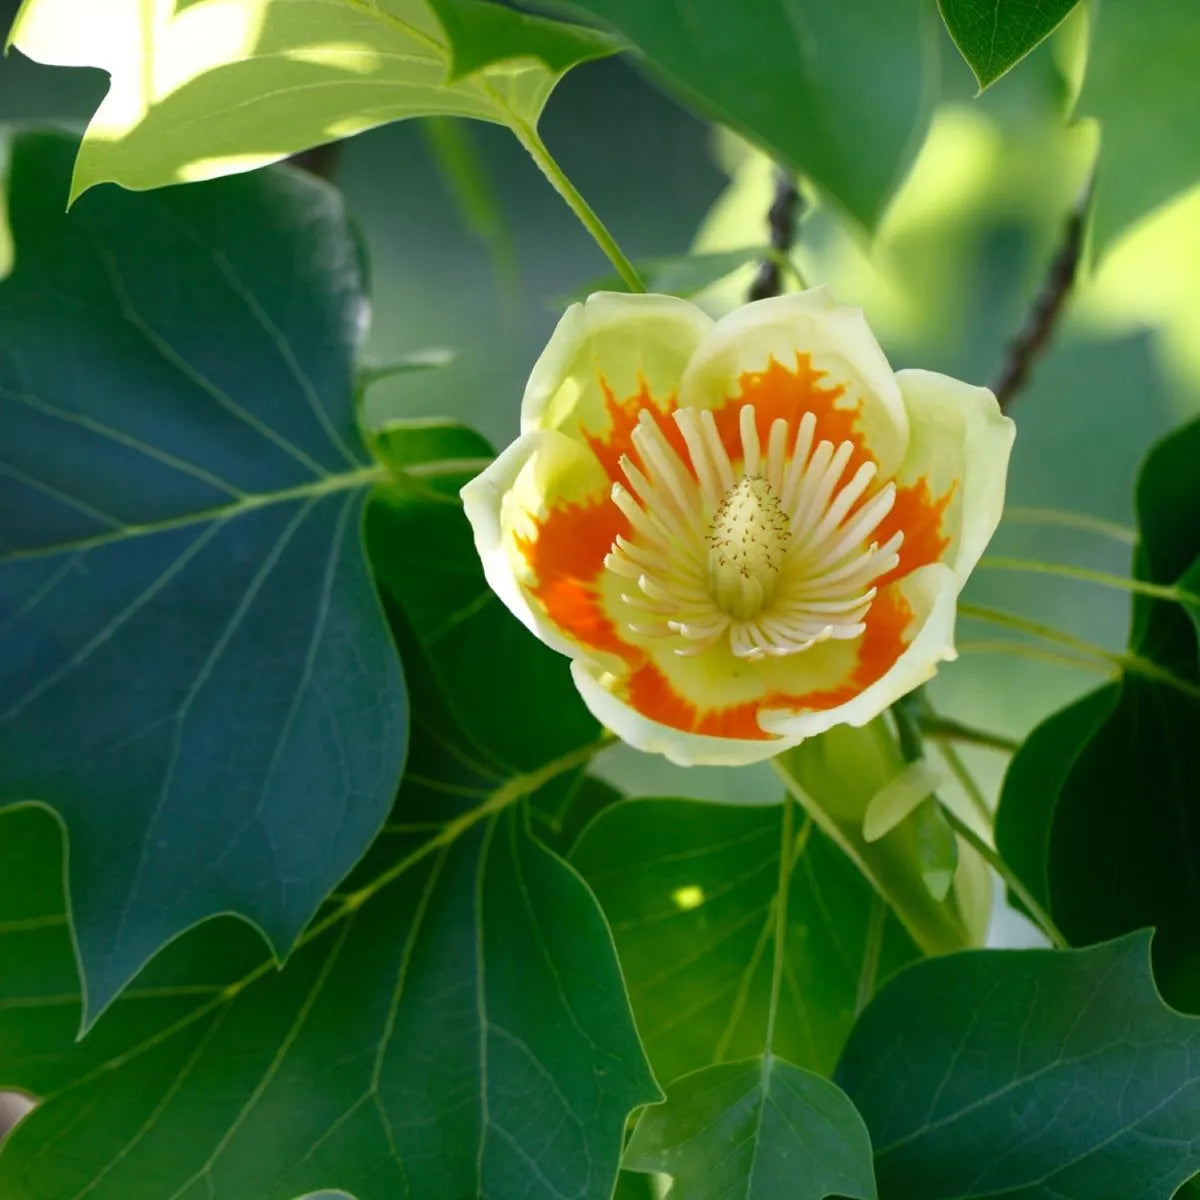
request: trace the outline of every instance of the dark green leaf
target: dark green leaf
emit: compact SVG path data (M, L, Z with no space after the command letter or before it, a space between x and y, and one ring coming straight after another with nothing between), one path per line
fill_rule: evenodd
M938 0L948 30L976 77L981 88L985 88L1005 73L1050 34L1075 6L1077 0Z
M1087 695L1046 719L1031 733L1014 756L1006 772L995 822L995 844L1003 859L1039 902L1048 906L1048 855L1054 814L1060 792L1080 754L1111 714L1121 689L1116 685L1109 685Z
M420 642L394 605L395 633L409 665L415 731L409 768L391 823L282 971L262 961L261 945L239 925L211 922L176 941L125 991L81 1045L72 1042L78 1008L69 943L51 869L53 827L36 813L0 814L0 875L17 886L0 896L0 1083L24 1087L46 1099L0 1153L0 1194L7 1200L58 1200L87 1188L90 1200L285 1200L314 1190L340 1188L360 1200L475 1196L609 1200L629 1110L657 1098L631 1019L610 936L595 901L576 873L528 836L518 799L587 762L590 747L515 779L500 772L459 725ZM379 544L389 526L373 522L373 555L401 576L405 545ZM431 510L444 502L412 494L385 502ZM47 1153L69 1135L70 1154Z
M1101 150L1096 187L1093 240L1098 251L1107 247L1127 226L1200 179L1200 143L1194 134L1200 121L1200 80L1194 66L1200 55L1200 26L1193 8L1176 0L1108 0L1099 7L1089 50L1087 71L1077 111L1101 120Z
M925 961L901 973L874 999L851 1036L836 1076L861 1111L874 1143L880 1193L885 1197L949 1200L1003 1196L1021 1200L1168 1200L1180 1184L1200 1169L1200 1021L1169 1010L1155 990L1149 967L1149 935L1142 933L1084 951L974 951Z
M412 477L419 480L422 468L427 467L426 473L444 474L447 461L459 464L463 460L490 461L494 453L488 441L476 431L451 420L440 418L400 419L389 421L373 432L373 448L378 457L397 474L414 469Z
M1137 484L1137 512L1141 539L1139 559L1135 566L1138 577L1159 584L1176 584L1190 592L1200 568L1200 480L1195 469L1200 459L1200 420L1192 420L1153 446L1142 467ZM1140 607L1130 640L1132 649L1194 680L1200 681L1200 662L1197 657L1196 621L1200 621L1200 604L1194 599L1181 607L1138 597Z
M610 55L620 48L615 39L595 30L523 13L483 0L428 0L450 43L451 57L450 81L459 80L500 61L534 56L556 75L560 75L581 62Z
M90 125L79 154L71 196L108 179L135 190L209 178L274 162L297 151L402 118L443 113L502 123L529 133L560 76L575 63L612 52L611 42L592 32L470 0L438 0L437 9L425 0L322 0L316 3L275 0L198 0L184 6L145 4L138 0L27 0L14 25L10 41L30 57L51 64L98 67L110 73L113 85Z
M516 809L484 821L355 907L344 904L279 973L268 964L227 981L229 924L210 924L186 936L121 997L80 1047L71 1042L79 1003L70 988L71 949L60 908L0 924L0 1079L46 1097L0 1154L0 1193L8 1200L47 1200L85 1193L96 1200L288 1199L324 1187L342 1187L360 1200L487 1195L609 1200L628 1110L656 1098L629 1016L609 937L593 899L572 871L527 836ZM22 841L30 815L2 815L6 843L24 851L45 849L46 818ZM30 853L21 882L38 866ZM69 1138L70 1153L48 1153Z
M440 503L424 507L410 504L404 491L381 496L368 515L369 536L374 546L373 561L380 582L404 608L422 643L434 658L463 729L498 764L525 769L597 739L601 728L583 705L562 656L544 647L505 608L484 581L469 526L456 499L457 487L466 480L460 461L445 464L447 486ZM431 472L416 476L426 488L436 484ZM514 688L520 693L520 708L513 709Z
M363 853L391 804L404 752L407 716L397 661L362 554L359 527L364 495L383 470L368 464L353 420L352 362L365 313L355 250L337 194L315 181L284 171L142 198L109 190L61 213L74 144L44 135L17 140L9 191L19 261L0 298L0 800L43 799L61 815L70 839L70 892L91 1018L160 946L207 915L235 911L257 923L277 950L284 953L327 892Z
M613 928L640 1031L656 1073L664 1082L699 1067L761 1054L766 1043L783 808L720 805L682 800L633 800L607 809L585 832L571 859L593 888ZM774 1040L774 1051L791 1061L828 1073L853 1021L860 987L869 995L874 976L882 980L915 955L914 947L895 921L873 918L873 893L857 870L820 833L805 825L788 893L787 949Z
M861 1117L844 1093L831 1082L770 1055L755 1059L709 1067L683 1077L668 1089L666 1103L648 1108L640 1118L623 1160L627 1168L673 1175L672 1200L816 1200L834 1196L854 1200L876 1200L870 1140Z
M1154 959L1161 988L1174 1005L1200 1011L1200 812L1195 800L1200 794L1200 678L1196 629L1182 606L1172 601L1138 597L1130 649L1144 661L1143 669L1125 673L1112 713L1076 759L1060 790L1049 843L1049 895L1053 917L1070 940L1080 944L1103 940L1143 926L1156 926ZM1158 585L1171 585L1200 559L1200 483L1195 470L1200 447L1200 422L1194 422L1163 440L1148 456L1139 480L1137 500L1141 541L1135 567L1138 576ZM1146 678L1146 668L1162 672L1161 678Z
M636 0L572 0L571 7L594 15L629 39L674 90L707 114L758 142L782 163L808 176L866 227L875 225L922 135L929 114L927 76L936 47L928 7L920 0L858 0L854 3L830 3L826 0L692 0L687 5Z

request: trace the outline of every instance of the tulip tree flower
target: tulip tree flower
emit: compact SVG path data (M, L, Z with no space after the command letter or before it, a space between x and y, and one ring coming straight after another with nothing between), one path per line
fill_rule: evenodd
M1000 520L1013 430L990 391L920 369L893 372L860 311L836 305L823 287L749 304L716 322L683 299L657 295L597 294L567 310L534 368L522 404L520 438L462 492L488 582L513 613L545 643L569 656L575 682L593 715L629 743L684 764L742 764L764 759L841 723L861 727L955 656L953 636L957 596Z

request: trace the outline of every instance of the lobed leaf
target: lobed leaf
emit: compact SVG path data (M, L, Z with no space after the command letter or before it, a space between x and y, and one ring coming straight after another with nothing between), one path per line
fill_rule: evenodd
M1002 76L1053 32L1075 6L1077 0L938 0L941 13L952 38L978 80L981 90Z
M771 1003L774 918L784 817L783 806L729 806L677 799L641 799L613 805L587 827L571 859L593 888L611 924L642 1037L658 1077L666 1082L701 1067L762 1054ZM788 889L785 954L773 1049L786 1060L828 1073L854 1020L858 998L917 954L895 918L876 910L873 891L851 863L820 833L805 823L792 850L796 855Z
M353 360L364 325L365 305L355 245L337 194L315 181L284 171L140 198L110 190L90 197L68 217L60 207L75 147L58 136L24 136L14 144L10 196L18 262L0 288L0 803L38 799L57 811L68 833L71 910L90 1022L159 947L205 917L231 911L254 921L281 955L374 837L393 799L406 745L406 702L398 664L362 551L359 528L365 493L383 474L368 463L354 420Z
M665 1103L648 1108L639 1120L623 1158L626 1168L672 1175L672 1200L815 1200L836 1196L844 1200L876 1200L869 1135L854 1105L834 1083L769 1054L752 1060L708 1067L678 1079L669 1089Z
M324 1190L362 1200L487 1195L608 1200L615 1182L625 1122L630 1109L658 1098L632 1022L610 935L595 900L575 872L529 836L520 798L587 763L596 746L584 746L518 777L504 772L458 723L434 662L390 592L384 594L408 665L414 717L413 757L386 830L281 971L261 961L261 949L228 922L208 923L167 948L76 1046L70 950L59 897L41 873L48 822L24 810L0 815L0 872L34 886L0 898L0 1082L45 1097L0 1152L0 1193L10 1200L50 1200L83 1192L99 1200L286 1200ZM390 540L388 514L405 505L429 511L446 505L430 496L408 492L375 501L371 549L390 563L387 579L403 581L403 544ZM45 1152L70 1132L70 1155ZM462 480L448 471L437 481L449 491ZM527 638L531 654L549 653Z
M874 227L917 147L928 120L931 90L925 85L937 48L923 0L856 0L855 4L807 0L693 0L689 4L648 3L644 0L571 0L571 7L600 19L630 41L672 90L707 115L749 137L793 170L807 175L864 226Z
M836 1076L862 1114L875 1146L875 1164L881 1196L949 1200L1002 1196L1031 1200L1166 1200L1200 1168L1200 1021L1167 1009L1154 986L1149 963L1149 934L1141 933L1083 951L975 951L926 960L900 973L872 1002L851 1035Z
M24 0L9 41L32 59L55 65L99 67L111 74L111 89L86 130L71 186L72 199L104 180L139 190L248 170L312 147L399 119L439 114L469 117L531 130L558 79L575 63L612 53L614 45L600 34L471 0L192 0L184 6L128 0Z

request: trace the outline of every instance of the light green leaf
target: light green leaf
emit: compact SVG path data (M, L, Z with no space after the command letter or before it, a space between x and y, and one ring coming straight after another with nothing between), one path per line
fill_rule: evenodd
M586 829L571 858L594 890L612 926L639 1027L657 1076L665 1082L703 1066L763 1054L771 1001L776 907L784 807L729 806L677 799L639 799L613 805ZM851 1026L859 999L916 953L897 922L876 906L872 891L852 863L807 823L799 829L792 848L796 856L788 890L785 948L774 1034L774 1051L792 1062L828 1073Z
M1103 250L1129 225L1200 179L1200 142L1195 135L1200 122L1200 80L1194 67L1200 56L1200 26L1194 7L1174 0L1107 0L1098 7L1078 113L1098 118L1101 125L1101 153L1098 166L1092 238L1098 252Z
M924 961L902 972L871 1002L847 1044L836 1078L861 1111L875 1146L875 1164L881 1195L929 1200L980 1200L1002 1196L1031 1200L1169 1200L1181 1183L1200 1170L1200 1022L1168 1009L1154 987L1149 964L1149 934L1144 932L1084 951L973 951Z
M633 0L572 0L570 7L594 15L623 35L645 56L652 70L688 103L759 144L783 164L808 176L864 226L873 228L919 144L929 117L936 49L934 19L925 0L740 0L689 0L689 4Z
M709 1067L680 1078L668 1090L666 1102L644 1111L623 1157L626 1168L672 1175L671 1200L822 1200L828 1196L852 1200L876 1200L870 1140L861 1117L845 1094L831 1082L769 1054L761 1058Z
M948 29L958 48L976 76L981 88L985 88L1003 75L1054 31L1075 6L1078 0L939 0L939 6Z
M109 190L89 196L69 217L61 207L76 145L58 136L26 136L15 141L10 193L18 266L0 286L0 804L36 799L53 806L69 831L70 899L91 1019L163 943L212 913L235 912L258 924L280 955L287 951L324 897L370 844L392 803L405 752L408 714L397 660L362 551L359 525L366 494L387 472L369 463L354 420L353 365L366 310L357 251L338 194L317 181L283 170L150 196Z
M110 72L112 83L84 138L71 187L72 200L97 182L114 181L134 190L205 179L270 163L306 148L406 117L440 114L464 116L532 130L553 87L571 64L613 51L611 42L588 31L465 0L439 0L438 9L450 26L453 43L427 0L197 0L185 6L141 0L26 0L13 27L10 41L31 58L55 65L97 67Z

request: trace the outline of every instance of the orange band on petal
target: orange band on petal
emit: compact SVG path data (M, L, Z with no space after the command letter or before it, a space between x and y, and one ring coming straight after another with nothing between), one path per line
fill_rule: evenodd
M856 666L845 682L835 688L818 690L801 695L773 694L763 702L763 708L784 708L796 711L824 711L847 703L889 671L907 647L906 633L913 617L911 606L897 588L891 588L881 592L874 601L867 622L867 628L858 644Z
M897 531L903 531L904 538L899 550L899 564L876 582L876 586L880 588L922 566L941 561L942 556L950 544L950 538L942 533L942 519L956 489L956 484L937 500L932 497L927 480L921 478L917 483L898 488L893 506L880 523L874 536L883 544Z
M567 505L551 510L547 516L535 522L538 532L531 538L516 535L515 544L538 580L529 590L562 632L591 648L615 654L629 661L640 660L641 653L621 640L599 597L599 581L604 570L604 559L618 534L628 535L628 521L607 497L590 503Z
M760 702L754 701L724 708L701 710L675 691L667 677L655 665L647 663L632 674L627 681L625 698L630 705L643 715L661 724L687 731L706 735L753 740L767 740L773 736L760 729L757 720Z
M800 420L806 412L812 412L816 420L816 441L827 440L836 445L849 440L856 448L850 464L851 471L872 457L858 428L859 406L838 407L837 403L845 393L845 386L837 383L822 384L828 373L813 368L809 354L797 352L795 368L790 370L772 356L764 370L744 373L738 378L739 392L712 413L724 447L732 462L741 459L740 411L746 405L754 405L759 440L766 447L771 427L777 419L783 419L789 423L788 451L793 447Z
M641 378L639 392L619 401L604 376L598 373L597 380L605 399L605 408L608 418L608 428L601 432L593 433L583 430L582 435L612 482L624 482L625 476L620 466L620 458L626 454L637 460L632 441L632 435L643 409L651 415L671 446L687 466L691 465L681 433L669 415L677 409L677 399L674 393L659 401L652 396L645 380Z

